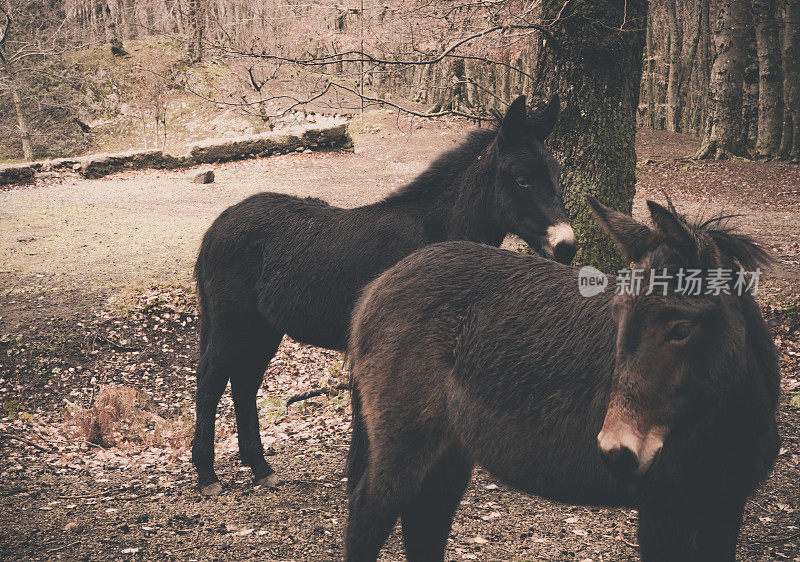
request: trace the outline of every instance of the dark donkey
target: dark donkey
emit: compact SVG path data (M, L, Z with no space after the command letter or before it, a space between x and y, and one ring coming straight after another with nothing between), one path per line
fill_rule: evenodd
M345 349L351 312L362 287L405 256L432 242L466 239L498 246L509 231L517 234L538 251L566 263L575 255L575 240L560 197L558 165L543 144L558 115L558 99L554 99L540 112L527 118L524 96L513 101L497 130L476 130L463 145L443 155L415 180L378 203L349 210L331 206L322 201L272 193L257 194L224 211L205 234L195 269L201 310L200 358L196 401L197 417L192 454L203 494L216 494L221 488L213 467L215 414L220 397L230 379L236 415L241 461L252 469L257 484L272 485L278 481L264 457L259 431L256 395L266 368L285 333L301 342L332 349Z
M644 561L705 561L733 560L745 499L766 476L777 454L779 444L775 419L779 382L776 353L767 327L751 294L683 295L670 286L668 293L580 296L577 269L464 241L430 246L405 259L368 286L354 313L350 346L354 392L353 436L348 467L350 506L345 549L346 560L374 560L399 515L408 560L442 560L452 517L477 462L499 479L523 491L566 503L638 507L640 552ZM692 226L674 212L649 201L654 230L592 200L595 215L638 268L675 274L679 268L700 268L709 284L715 268L754 268L767 257L751 240L709 223Z

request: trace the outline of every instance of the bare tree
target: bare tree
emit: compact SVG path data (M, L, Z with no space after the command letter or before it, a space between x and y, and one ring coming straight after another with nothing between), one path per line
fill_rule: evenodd
M203 55L203 37L205 29L205 13L204 15L202 0L188 0L189 7L188 18L191 35L188 45L188 55L190 62L201 62Z
M784 10L784 23L782 53L784 114L782 136L779 154L781 158L800 160L800 0L786 0Z
M707 133L700 148L693 157L722 159L734 154L743 154L743 147L741 142L742 120L742 106L744 63L746 51L745 34L749 5L749 0L718 0L713 32L716 53L712 67L710 83L710 129Z
M676 11L676 0L668 0L666 4L669 34L669 68L667 85L666 104L666 128L670 131L677 131L679 127L677 114L680 83L681 52L683 44L683 34L682 24L678 22Z
M645 81L647 108L647 121L648 125L651 129L655 129L656 124L655 117L655 54L653 40L653 35L652 14L648 13L647 29L646 34L646 67L644 79Z
M8 89L10 93L16 116L24 158L29 161L34 159L34 154L30 130L27 119L24 113L22 101L20 94L20 89L14 67L14 55L7 52L6 47L7 43L13 23L12 9L7 5L0 5L0 14L5 20L0 38L0 58L8 83Z

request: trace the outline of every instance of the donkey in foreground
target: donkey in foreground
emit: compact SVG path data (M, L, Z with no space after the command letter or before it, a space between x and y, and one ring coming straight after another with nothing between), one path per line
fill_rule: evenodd
M524 95L513 101L497 130L475 131L464 144L443 155L415 180L378 203L353 209L340 209L317 199L305 199L274 193L259 193L223 211L204 236L195 269L201 310L200 359L197 375L196 424L192 454L203 494L214 494L222 490L213 467L215 413L221 395L230 379L235 410L241 461L252 469L257 484L274 485L278 480L264 457L255 398L265 371L284 334L304 343L339 350L346 346L350 316L360 290L381 273L422 246L445 240L470 240L498 246L509 231L517 234L536 250L567 264L575 254L575 240L560 197L558 164L543 144L560 112L556 97L540 112L527 117Z
M745 499L767 475L777 455L779 441L775 418L780 376L772 338L751 294L680 295L674 283L664 291L634 294L579 296L578 271L542 259L460 241L430 246L401 261L368 286L354 313L350 346L354 392L353 435L348 463L350 504L345 546L345 560L373 561L400 515L408 560L442 560L452 519L476 462L512 487L560 502L604 506L629 506L639 508L639 544L644 561L733 561ZM766 261L763 251L747 238L707 223L692 226L674 211L648 201L655 230L590 199L596 218L638 268L676 274L680 268L698 268L706 280L716 268L751 269Z

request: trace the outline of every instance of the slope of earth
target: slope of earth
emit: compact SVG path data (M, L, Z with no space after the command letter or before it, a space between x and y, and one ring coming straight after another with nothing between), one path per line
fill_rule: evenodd
M348 441L348 392L336 391L284 408L285 398L305 390L333 386L347 380L340 355L285 340L269 368L259 396L262 436L271 462L285 482L275 490L255 490L236 458L235 422L229 392L223 397L217 422L217 456L225 491L213 499L198 496L187 449L193 421L192 400L197 352L197 315L189 274L200 236L220 210L245 196L266 189L319 197L348 207L373 201L420 172L435 155L459 140L467 127L461 123L415 123L381 111L355 123L356 154L293 155L215 167L219 183L203 187L190 183L191 172L138 172L92 181L69 178L0 193L0 283L0 532L0 556L4 559L215 559L330 560L340 558L346 509L344 462ZM640 159L639 182L635 211L641 216L645 197L663 200L664 189L680 209L746 214L739 220L744 230L765 240L779 263L760 300L780 349L783 392L779 417L783 446L772 476L747 505L739 553L740 560L800 560L800 444L800 346L797 284L799 208L790 192L800 189L797 166L741 162L691 164L663 160L692 151L691 138L651 133L640 136ZM478 469L456 518L447 553L450 560L636 560L636 512L559 505L515 493ZM401 537L395 531L384 553L384 560L402 559Z

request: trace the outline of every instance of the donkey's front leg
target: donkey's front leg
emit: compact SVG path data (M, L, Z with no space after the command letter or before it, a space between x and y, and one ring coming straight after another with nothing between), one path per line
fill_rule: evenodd
M344 560L348 562L370 562L376 560L383 545L387 539L398 518L400 510L395 498L388 497L387 493L391 487L376 485L374 478L370 484L369 469L362 476L359 482L350 495L348 520L345 537Z
M654 506L644 506L639 508L639 528L638 532L642 562L665 562L679 560L690 562L730 562L735 560L737 541L743 513L744 501L735 501L724 500L702 505L688 506L682 510L677 510Z

